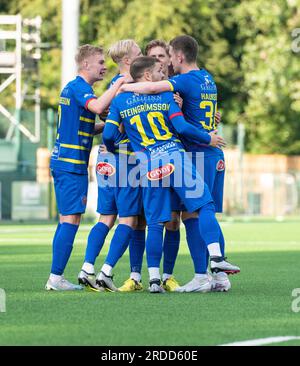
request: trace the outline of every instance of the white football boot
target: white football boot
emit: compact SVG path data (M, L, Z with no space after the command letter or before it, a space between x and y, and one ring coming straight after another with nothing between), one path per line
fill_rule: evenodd
M203 275L201 278L197 277L195 277L189 282L183 286L178 287L175 291L176 292L181 292L179 293L188 292L200 292L204 293L209 292L212 290L212 282L209 277L208 275Z
M103 287L106 291L114 292L118 292L119 291L117 287L115 285L113 281L113 276L110 276L106 275L103 271L99 271L101 272L97 275L96 282L96 283L99 287Z
M228 274L233 274L238 273L240 272L240 268L237 266L233 265L230 263L226 261L226 257L218 256L213 256L211 257L210 258L210 264L211 272L213 273L224 272Z
M84 286L88 289L92 291L98 292L102 292L106 290L105 289L97 284L96 281L96 277L94 273L89 273L82 269L79 274L78 277L78 282L79 284Z
M212 291L215 292L226 292L230 290L231 286L227 273L223 272L219 272L217 273L213 273L212 278L213 276L212 283Z
M58 281L51 281L50 278L48 280L45 286L45 289L49 291L51 290L58 291L66 291L83 290L83 287L79 285L73 284L72 283L68 281L62 276Z
M164 293L166 292L164 288L162 287L161 280L159 279L153 279L149 281L149 292L152 293Z

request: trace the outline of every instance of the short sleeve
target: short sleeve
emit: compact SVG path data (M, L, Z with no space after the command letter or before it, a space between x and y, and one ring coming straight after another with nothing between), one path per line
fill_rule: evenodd
M97 97L93 92L93 90L89 90L86 88L80 89L82 88L73 88L73 95L76 101L80 106L85 108L86 109L87 109L89 101L90 101L93 99L97 99Z
M170 97L169 100L169 106L170 106L168 111L168 115L169 119L171 119L177 116L182 116L183 118L183 114L182 111L178 105L174 100L172 95L171 99Z
M177 75L167 80L171 86L171 91L175 92L184 93L185 91L186 84L184 79L185 79L184 75Z
M117 125L119 128L120 122L121 124L121 119L118 107L117 106L116 98L114 98L109 108L109 113L108 115L105 123L111 123Z

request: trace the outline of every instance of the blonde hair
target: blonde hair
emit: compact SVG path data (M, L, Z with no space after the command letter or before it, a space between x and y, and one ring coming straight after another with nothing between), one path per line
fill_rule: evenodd
M80 69L82 62L88 58L90 56L92 56L96 54L103 54L103 48L99 46L94 46L89 44L85 44L78 48L78 51L75 57L75 60L79 68Z
M119 64L122 60L124 56L129 56L131 51L132 46L137 46L137 44L134 40L130 39L126 39L128 40L121 40L117 42L110 47L108 51L108 54L116 64Z

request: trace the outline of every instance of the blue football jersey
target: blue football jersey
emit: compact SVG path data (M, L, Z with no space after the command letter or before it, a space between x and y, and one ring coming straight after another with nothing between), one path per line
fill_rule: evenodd
M183 106L182 108L186 121L193 125L204 132L210 132L216 129L215 120L215 114L217 110L217 88L213 78L206 70L201 69L199 70L193 70L187 73L174 76L168 80L172 91L179 92L183 100ZM204 144L197 142L185 137L182 137L182 141L187 151L195 151L204 152L208 155L213 155L222 153L220 149Z
M113 77L108 86L108 90L120 77L124 76L123 75L119 73L120 74L117 74Z
M129 154L133 153L133 150L131 146L130 141L126 133L122 133L124 134L120 134L118 139L115 142L116 147L115 152L116 153L125 153L125 154L129 153ZM118 74L114 76L110 83L108 88L110 88L119 78L123 76L122 74Z
M58 112L57 135L50 162L50 168L52 169L72 172L80 174L87 174L88 163L94 135L95 114L89 111L87 107L90 100L97 98L94 93L92 88L82 77L78 76L74 80L68 83L61 92L59 103Z
M173 117L182 116L182 112L174 101L173 97L173 93L169 92L153 95L142 95L130 92L118 94L112 102L110 108L110 112L108 117L106 123L119 126L122 121L134 152L136 153L137 157L143 156L142 158L152 159L153 156L163 152L171 152L178 149L183 148L175 130L169 122ZM144 154L139 154L141 152Z

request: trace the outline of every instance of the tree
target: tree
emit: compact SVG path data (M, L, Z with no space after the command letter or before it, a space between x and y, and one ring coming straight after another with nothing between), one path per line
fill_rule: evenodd
M300 105L299 101L300 89L299 77L300 57L291 50L292 41L291 32L300 22L299 0L290 1L280 0L265 2L254 0L250 1L244 1L236 8L235 17L236 21L239 25L238 38L242 45L241 52L241 66L244 82L241 87L241 92L245 95L246 99L240 120L246 123L247 133L247 146L250 151L271 153L276 152L291 154L300 154L300 138L299 119Z

